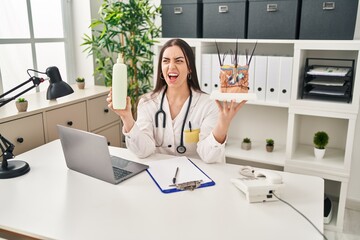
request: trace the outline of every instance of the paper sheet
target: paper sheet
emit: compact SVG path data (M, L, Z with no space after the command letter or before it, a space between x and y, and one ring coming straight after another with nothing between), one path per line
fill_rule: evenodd
M347 67L327 67L323 66L325 67L315 67L309 70L308 73L310 75L314 75L331 76L345 76L350 72L351 68Z

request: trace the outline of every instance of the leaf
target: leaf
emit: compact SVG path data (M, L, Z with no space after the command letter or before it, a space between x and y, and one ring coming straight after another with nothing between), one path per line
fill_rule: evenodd
M152 89L153 61L154 54L151 47L157 42L156 38L160 36L161 28L155 25L154 19L160 17L161 7L150 4L150 0L130 0L126 2L118 1L104 0L99 10L99 17L93 20L90 26L92 32L92 36L84 35L82 46L86 46L85 51L94 56L96 65L94 72L95 79L103 81L105 85L110 86L112 79L112 68L115 61L117 53L124 55L124 59L128 66L128 77L130 84L128 89L128 93L132 98L132 103L136 104L140 96ZM124 46L120 41L122 35L124 39Z

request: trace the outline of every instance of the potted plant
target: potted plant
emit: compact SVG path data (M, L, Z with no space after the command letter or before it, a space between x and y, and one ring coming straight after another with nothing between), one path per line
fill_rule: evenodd
M272 152L274 148L274 140L270 138L268 139L266 139L266 151L268 152Z
M16 106L18 110L18 112L26 112L28 107L28 101L24 98L18 98L15 103L16 103Z
M79 89L84 89L85 85L85 79L82 77L77 77L76 80L75 80Z
M247 137L243 139L241 146L242 149L246 150L250 150L251 148L251 139Z
M94 74L96 83L103 83L107 86L112 86L112 69L119 52L122 56L128 68L128 94L131 98L132 110L136 119L137 104L140 96L148 92L153 88L151 84L154 66L153 61L154 52L152 48L156 41L154 39L160 37L161 28L155 24L156 17L160 17L161 7L150 4L150 0L140 0L118 1L104 0L99 10L99 17L93 20L90 26L92 29L92 36L85 35L83 39L84 43L81 45L88 47L84 50L94 56L96 65Z
M323 131L319 131L315 133L313 139L314 146L314 150L315 158L319 160L323 158L325 153L325 147L327 146L329 139L329 137L327 133Z

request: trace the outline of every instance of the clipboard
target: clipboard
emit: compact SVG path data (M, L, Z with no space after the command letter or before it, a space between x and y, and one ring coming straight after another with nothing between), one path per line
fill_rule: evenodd
M187 183L196 182L200 184L196 188L208 187L209 186L214 186L215 182L196 165L188 158L183 156L184 157L179 157L149 162L150 167L146 170L154 182L163 193L170 193L182 191L186 190L178 187ZM172 182L177 168L179 168L176 179L176 187Z

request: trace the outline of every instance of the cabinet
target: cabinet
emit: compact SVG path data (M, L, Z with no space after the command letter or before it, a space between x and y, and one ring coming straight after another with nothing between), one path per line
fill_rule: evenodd
M113 122L119 121L119 116L115 114L107 107L107 103L106 101L107 95L103 96L102 96L89 99L88 102L89 108L88 108L89 130L93 131L104 126L109 124Z
M108 141L108 145L114 146L123 147L120 134L113 134L116 133L120 133L121 131L121 126L120 122L116 122L116 123L110 125L103 128L99 130L95 131L95 133L106 137Z
M0 123L0 134L10 141L15 147L13 153L15 156L21 153L29 150L39 146L45 144L45 139L43 119L43 115L40 113L25 117L11 121Z
M220 52L224 53L230 49L234 49L237 41L241 55L248 49L252 49L257 41L254 59L255 57L254 76L248 76L254 79L254 92L257 91L257 78L262 83L262 91L256 94L261 95L269 86L265 77L269 67L269 59L273 60L277 57L291 59L291 73L286 73L287 78L276 80L290 88L285 93L291 95L287 98L279 97L268 99L265 94L253 101L249 101L235 117L229 129L226 150L227 161L233 163L265 166L290 172L318 176L325 179L325 192L331 199L335 205L332 221L324 227L330 230L342 231L346 200L352 157L354 149L353 142L359 108L360 84L360 75L356 69L360 69L360 40L343 40L339 41L331 40L318 41L312 40L286 40L216 39ZM352 77L345 80L351 81L351 100L339 101L323 98L303 98L303 87L309 82L304 78L309 66L309 59L330 59L333 66L344 66L344 60L351 63L345 66L353 68ZM216 54L215 39L184 39L191 45L195 54L196 65L201 85L207 92L211 92L209 85L218 76L217 69L210 74L212 65L206 56ZM312 141L314 133L321 130L326 131L330 137L325 156L322 160L315 160ZM275 140L275 150L271 154L265 151L265 141L268 137ZM252 139L252 150L241 150L241 140L246 137ZM155 48L155 53L158 54L162 45L169 39L159 39L160 43ZM258 69L256 64L257 58L262 64ZM155 69L157 69L157 58L155 58ZM279 94L284 91L280 88Z
M42 92L26 95L29 105L28 112L18 113L14 103L9 103L0 109L0 133L12 143L15 145L14 152L14 156L54 140L58 138L57 126L58 124L96 133L107 137L110 146L121 147L121 123L120 118L107 107L106 99L109 89L102 86L96 86L90 87L80 90L74 84L73 88L75 92L73 94L51 101L46 100L46 93Z
M108 141L108 145L120 147L124 146L121 140L121 124L119 116L115 114L107 107L107 103L106 101L107 95L102 95L104 96L95 97L88 100L88 118L87 116L88 122L88 126L89 130L98 134L106 137Z
M86 101L81 102L77 103L47 111L45 112L46 120L47 142L52 141L59 138L58 134L57 125L62 125L79 129L84 130L88 130L87 122L86 109Z

